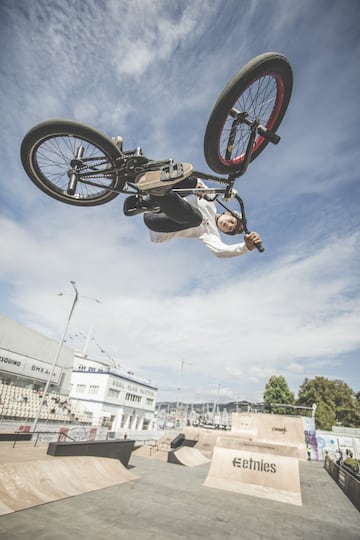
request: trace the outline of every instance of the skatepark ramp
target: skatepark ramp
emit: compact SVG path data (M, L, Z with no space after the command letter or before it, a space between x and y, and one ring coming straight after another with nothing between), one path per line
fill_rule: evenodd
M231 433L247 440L268 443L272 445L281 445L289 447L295 447L297 450L298 459L307 460L303 421L300 417L281 415L258 413L232 413L232 426Z
M157 444L153 445L144 445L140 447L133 451L133 455L139 457L143 457L160 461L167 462L168 458L169 448L167 447L158 446Z
M232 432L228 435L219 436L216 442L208 475L204 485L217 488L260 497L267 498L282 502L298 505L302 505L299 471L299 459L306 460L306 451L303 422L301 418L292 416L256 413L232 413Z
M273 445L245 440L233 435L218 437L211 464L204 486L231 491L243 494L270 499L280 502L298 505L302 505L299 466L296 448L283 445Z
M219 430L202 428L196 427L187 427L183 430L185 435L186 441L192 441L193 445L200 451L207 456L211 457L218 437L225 432Z
M198 450L195 448L184 446L174 451L168 453L168 462L189 467L194 467L205 463L209 463L211 461L206 457Z
M166 435L157 440L154 444L146 444L135 449L132 453L136 456L149 458L154 459L161 461L167 462L168 458L168 454L171 448L171 444L174 439L174 435L173 434L169 435Z
M53 457L46 454L47 447L24 447L22 442L13 449L2 446L6 443L1 443L0 448L0 516L35 506L120 484L134 480L139 478L130 472L116 459L88 456L64 457Z
M165 437L158 440L155 444L142 446L133 451L134 456L144 457L174 464L183 465L189 467L194 467L206 463L210 461L198 448L193 448L195 441L188 441L182 433L175 437ZM178 447L178 442L182 444Z

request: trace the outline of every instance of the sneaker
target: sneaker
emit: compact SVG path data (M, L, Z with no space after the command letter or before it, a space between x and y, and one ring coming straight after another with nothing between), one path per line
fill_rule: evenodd
M116 137L112 137L112 140L115 145L120 150L118 151L122 152L123 138L120 136L114 136Z
M171 163L163 167L159 170L146 172L139 175L135 180L136 186L139 190L144 191L158 195L164 195L174 185L180 182L189 176L190 176L193 171L193 166L188 163Z
M128 197L124 200L123 211L126 216L131 216L136 215L147 212L157 213L160 212L160 207L153 201L149 195L143 195L141 196L137 195L133 195Z

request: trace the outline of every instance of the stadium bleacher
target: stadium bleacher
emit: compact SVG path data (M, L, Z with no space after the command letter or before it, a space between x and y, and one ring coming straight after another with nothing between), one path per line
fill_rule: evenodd
M0 418L7 420L34 420L38 412L42 397L42 392L28 387L21 387L0 380ZM91 425L91 419L75 406L68 397L55 392L48 392L42 406L41 411L39 416L39 420L60 423Z

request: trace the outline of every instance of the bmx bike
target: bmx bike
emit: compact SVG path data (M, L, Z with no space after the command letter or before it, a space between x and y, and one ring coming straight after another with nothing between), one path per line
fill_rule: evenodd
M214 200L234 215L239 216L225 204L233 198L240 204L244 234L248 233L244 202L234 187L235 181L245 173L249 164L262 152L269 142L277 144L280 139L276 132L286 112L292 92L293 78L291 66L286 57L280 53L268 52L255 57L239 70L222 91L210 115L204 137L204 153L207 164L213 171L226 177L194 171L192 176L218 186L177 190L175 186L172 190L184 196L191 193ZM124 151L109 137L90 126L70 120L54 119L37 124L24 136L21 146L21 160L26 173L35 185L52 198L67 204L86 207L104 204L121 194L143 196L136 185L136 179L148 171L157 171L169 175L181 167L171 159L157 160L147 158L140 147ZM257 245L258 251L263 251L262 245Z

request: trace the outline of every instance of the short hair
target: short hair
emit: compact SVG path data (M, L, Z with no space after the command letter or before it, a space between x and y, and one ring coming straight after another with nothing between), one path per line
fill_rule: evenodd
M237 222L233 230L228 232L221 231L225 234L232 236L243 233L243 226L242 215L240 212L236 211L228 211L232 216L236 218ZM219 216L218 216L216 220L216 224L218 220ZM227 212L223 212L223 214L225 213Z

